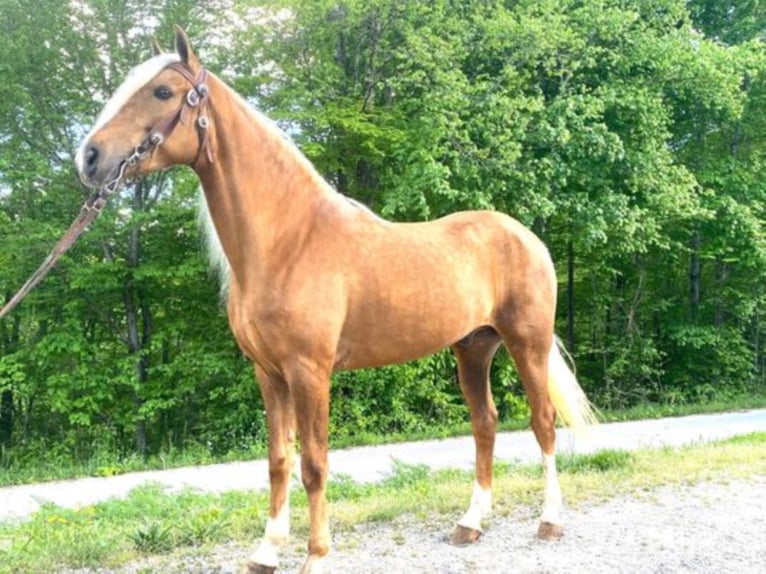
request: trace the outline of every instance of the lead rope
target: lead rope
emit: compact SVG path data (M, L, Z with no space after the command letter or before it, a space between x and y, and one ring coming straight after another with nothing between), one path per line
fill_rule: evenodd
M184 122L188 108L199 107L199 114L196 122L201 142L195 163L197 163L204 152L210 164L214 160L208 135L209 120L203 112L208 101L209 91L205 81L207 74L203 67L196 79L182 66L170 66L189 80L193 87L188 93L184 101L174 114L154 127L149 134L119 166L115 177L100 188L87 199L76 218L40 266L29 278L13 297L0 310L0 319L7 315L31 290L41 282L62 256L100 214L106 204L107 198L117 190L123 182L126 170L136 164L149 155L169 137L179 121Z
M108 197L118 189L123 181L126 170L148 155L154 147L143 143L136 147L130 156L120 164L118 171L115 177L90 196L83 205L77 217L51 251L40 266L29 278L13 297L0 310L0 320L9 313L42 280L55 265L61 257L100 214L106 203Z

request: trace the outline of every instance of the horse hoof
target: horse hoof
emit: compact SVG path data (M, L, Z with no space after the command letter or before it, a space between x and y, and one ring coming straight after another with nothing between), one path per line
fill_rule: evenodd
M465 546L476 542L481 537L481 531L466 527L459 524L455 526L450 538L450 544L457 546Z
M541 522L537 533L537 537L542 540L555 540L561 538L563 535L563 528L561 525L548 522Z
M263 565L252 562L248 562L246 569L244 574L272 574L276 571L276 567Z

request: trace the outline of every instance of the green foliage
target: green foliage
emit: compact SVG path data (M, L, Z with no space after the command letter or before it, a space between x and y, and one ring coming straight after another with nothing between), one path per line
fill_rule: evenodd
M460 398L456 375L446 377L445 373L455 373L454 359L451 354L441 353L413 363L378 369L339 373L334 376L331 399L331 433L339 439L361 433L388 434L394 432L416 432L429 428L448 428L468 419L467 409Z
M739 331L731 328L696 327L685 326L670 333L670 352L671 362L667 369L675 391L679 395L694 401L703 401L740 392L747 388L747 379L740 379L741 373L748 373L753 365L754 355L747 342ZM724 389L719 389L720 381L728 381Z
M73 151L104 100L132 65L148 57L148 37L170 38L172 23L185 25L209 66L284 126L330 183L388 217L406 220L430 219L459 209L494 208L514 215L545 239L561 273L559 331L567 336L584 387L597 405L618 409L648 402L680 404L755 393L766 386L766 232L766 159L766 66L762 5L752 1L616 0L531 2L348 0L237 1L231 11L221 3L174 2L42 2L38 11L17 0L0 0L0 17L6 25L0 65L0 291L6 299L38 264L74 216L85 194L71 167ZM231 337L214 278L207 268L194 219L198 182L183 168L129 185L37 290L0 327L0 466L8 482L20 480L31 460L43 460L34 471L51 478L63 464L99 474L122 472L140 461L159 465L188 451L202 459L263 450L266 433L262 403L249 366ZM442 353L413 364L335 375L332 386L331 436L344 442L372 434L444 432L468 420L450 353ZM522 388L508 355L500 352L490 376L501 422L528 417Z

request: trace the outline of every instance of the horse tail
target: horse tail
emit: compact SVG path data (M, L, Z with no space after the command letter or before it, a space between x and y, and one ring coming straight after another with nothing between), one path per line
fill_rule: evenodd
M578 433L584 432L588 427L598 422L592 405L577 381L575 374L570 368L562 355L562 351L566 352L558 338L554 338L549 356L548 371L548 389L551 400L558 414L564 423Z

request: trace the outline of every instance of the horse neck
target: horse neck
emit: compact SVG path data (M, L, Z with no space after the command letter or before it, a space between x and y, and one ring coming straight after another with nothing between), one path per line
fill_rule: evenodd
M267 118L249 108L242 99L215 77L211 77L209 82L210 94L211 138L214 160L197 168L212 220L235 279L244 284L259 272L268 273L268 261L284 261L282 255L292 253L311 228L311 218L323 205L339 201L336 194L300 153Z

